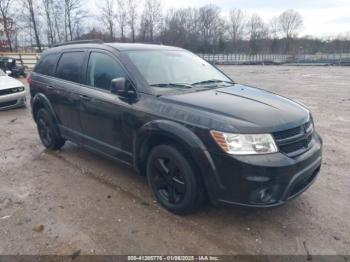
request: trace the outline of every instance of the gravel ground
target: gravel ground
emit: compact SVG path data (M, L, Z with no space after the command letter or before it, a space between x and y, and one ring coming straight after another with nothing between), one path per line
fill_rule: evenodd
M324 67L225 66L221 68L238 82L261 87L299 101L312 110L318 130L324 139L324 164L318 181L298 199L280 208L261 210L209 206L199 213L186 217L177 217L164 211L155 202L145 180L130 169L101 157L69 143L60 152L50 152L44 149L39 140L29 108L0 112L0 254L52 254L69 255L81 250L81 254L265 254L309 254L350 255L350 161L350 68Z

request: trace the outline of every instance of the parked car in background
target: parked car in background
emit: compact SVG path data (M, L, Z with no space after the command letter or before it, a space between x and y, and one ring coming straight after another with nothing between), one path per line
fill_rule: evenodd
M27 75L25 71L26 70L26 66L23 65L22 61L11 57L0 57L0 69L2 70L11 77L20 78L21 76L25 78Z
M288 99L260 89L236 83L222 72L199 57L186 50L170 46L135 44L106 44L98 42L66 43L45 51L29 79L33 118L37 124L38 132L44 146L52 150L60 149L68 139L91 150L131 166L147 177L156 198L163 207L176 214L184 214L192 212L202 205L208 197L212 202L253 207L272 207L281 205L303 193L313 184L319 173L322 161L322 140L316 131L311 112L301 105Z
M10 77L4 72L0 69L0 110L12 109L13 108L21 107L25 106L26 102L26 95L25 88L22 82L19 81L11 77Z

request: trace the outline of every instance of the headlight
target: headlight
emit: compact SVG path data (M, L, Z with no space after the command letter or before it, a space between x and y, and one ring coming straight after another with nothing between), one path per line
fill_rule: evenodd
M25 89L23 86L22 87L18 87L10 89L12 90L12 93L23 92Z
M238 134L232 134L215 131L211 131L212 136L216 142L223 150L229 154L234 155L249 155L266 154L277 153L278 149L272 135L268 134L252 134L248 135Z

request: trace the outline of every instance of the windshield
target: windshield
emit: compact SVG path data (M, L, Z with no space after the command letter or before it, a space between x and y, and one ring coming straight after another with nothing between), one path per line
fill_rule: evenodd
M211 84L219 82L233 82L218 70L207 62L206 61L191 53L186 51L158 51L131 51L127 53L130 59L142 75L146 80L150 86L157 88L192 88L195 83L196 87L199 84Z

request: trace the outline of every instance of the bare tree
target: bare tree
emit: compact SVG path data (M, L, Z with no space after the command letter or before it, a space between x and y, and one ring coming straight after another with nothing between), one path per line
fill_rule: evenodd
M199 17L200 17L198 8L189 8L185 11L186 13L187 21L185 25L191 36L192 35L197 35L199 30L200 23L199 22Z
M116 17L115 7L114 5L115 1L113 0L104 0L103 4L104 5L100 7L101 13L101 18L103 23L108 29L110 40L110 41L114 41L115 37L114 36L115 16Z
M234 44L237 40L241 40L243 37L245 25L245 16L242 10L238 9L234 9L230 11L229 16L228 23L229 31L231 38L231 39Z
M253 14L250 19L247 25L247 29L249 34L250 47L251 53L255 54L256 53L260 51L259 49L261 49L261 45L259 45L259 42L263 39L268 37L268 31L265 24L260 16L256 14Z
M146 0L143 12L141 18L141 34L143 34L143 40L146 41L148 40L152 42L154 41L155 34L158 28L160 27L162 15L162 11L161 4L159 0Z
M121 41L124 42L125 38L125 29L127 25L127 13L125 0L117 0L117 7L116 18L119 26L121 38Z
M83 16L82 5L82 1L80 0L64 0L64 7L65 35L65 39L66 41L70 40L71 42L74 38L74 35L75 29L80 28L80 24L82 20Z
M218 28L217 28L219 23L220 15L220 9L216 6L211 5L207 5L202 7L199 9L199 20L202 33L202 37L209 40L213 35Z
M278 17L273 17L270 21L268 26L269 30L269 34L271 39L271 44L270 48L272 53L278 53L281 51L279 42L280 33Z
M139 32L139 36L140 40L144 42L147 41L148 36L148 32L149 24L148 20L144 11L141 14L140 23Z
M47 36L49 45L53 45L55 41L54 32L54 26L52 18L53 4L54 6L53 0L42 0L43 5L45 14L46 21L47 27Z
M13 51L12 44L11 34L12 28L12 23L10 20L10 9L12 2L12 0L0 0L0 7L1 19L1 23L3 27L4 32L6 36L7 41L11 52Z
M261 18L256 14L246 19L242 10L236 9L232 10L224 19L223 14L216 5L208 5L197 8L183 8L169 10L163 14L159 0L144 0L143 13L138 13L139 0L98 0L105 4L100 13L104 23L106 30L101 30L92 22L88 24L84 23L85 15L83 7L84 0L0 0L0 25L4 43L11 51L16 48L37 46L40 51L43 43L51 45L66 40L100 38L106 41L115 39L117 32L123 42L129 35L133 42L138 38L144 41L161 41L168 44L179 46L201 53L209 52L214 53L228 52L261 53L299 53L336 52L343 53L350 53L350 34L340 34L336 37L322 38L322 39L311 36L298 37L302 24L302 18L295 10L288 10L272 20L267 27Z
M136 25L138 16L137 7L137 1L135 0L128 0L127 7L127 11L128 23L131 33L131 37L133 42L137 41L136 40Z
M165 16L164 23L161 33L162 42L167 44L179 46L200 52L212 51L224 45L226 28L225 22L221 17L220 9L216 6L212 5L207 5L199 9L195 8L173 9L168 11Z
M284 35L285 38L288 39L297 36L298 30L300 30L303 25L303 20L300 14L292 9L291 9L284 12L279 16L278 20L280 28L280 29Z
M273 17L270 21L268 27L269 25L269 32L271 36L275 39L278 39L280 34L279 17Z
M300 14L294 10L290 9L291 10L287 10L280 15L278 19L279 28L284 37L286 41L286 52L289 52L291 47L291 43L294 37L296 37L299 31L303 25L303 20Z
M202 42L202 48L205 49L212 48L217 45L218 41L223 41L223 37L225 25L225 21L221 17L220 8L214 5L205 5L199 9L199 13L198 20L199 24L200 38Z
M164 22L164 27L161 33L162 42L169 44L178 46L185 47L190 36L190 33L187 27L188 19L189 19L188 14L188 9L183 9L175 10L173 9L168 11L165 17Z
M52 13L52 17L54 28L54 33L56 40L54 41L59 42L63 42L65 38L65 32L64 28L62 31L62 26L60 26L65 24L65 18L64 14L65 14L64 2L60 0L54 0L54 3Z
M23 0L23 2L25 9L28 13L30 22L32 25L32 30L33 28L36 44L37 47L39 52L42 52L42 48L41 44L40 35L38 24L38 14L35 12L38 11L38 8L35 4L34 0Z

